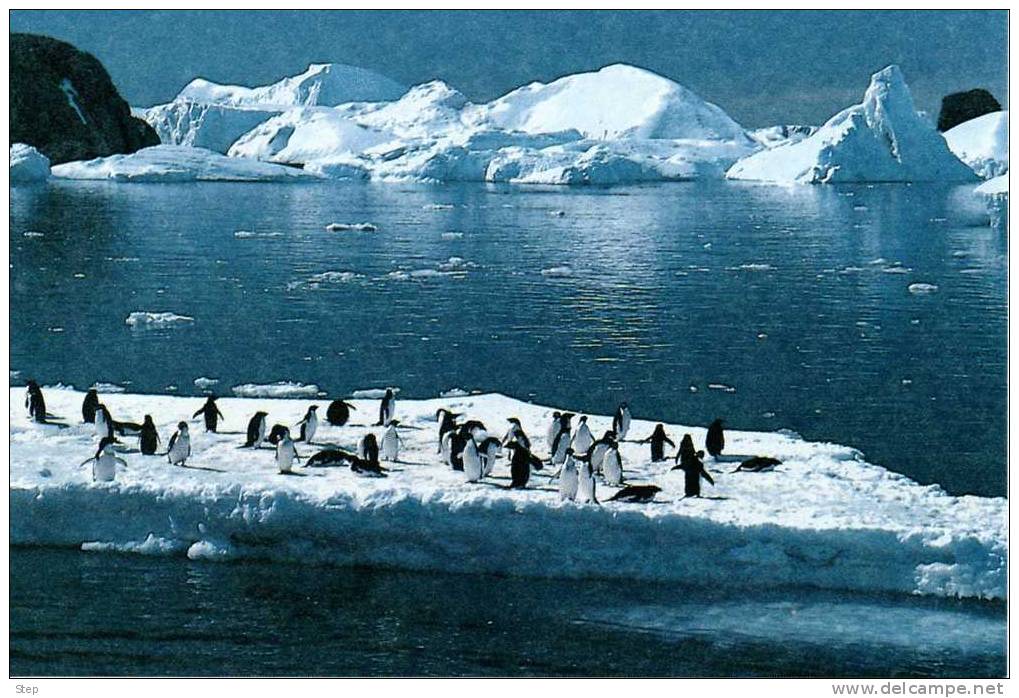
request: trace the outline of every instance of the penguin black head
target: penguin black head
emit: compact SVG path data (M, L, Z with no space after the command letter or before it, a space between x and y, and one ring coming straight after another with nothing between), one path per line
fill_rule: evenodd
M188 430L188 426L186 422L182 421L178 423L178 430L182 431L186 431Z
M151 426L153 425L153 421L151 415L145 415L144 417L143 424L146 426Z
M267 416L268 413L263 411L257 411L255 414L255 416L259 416L263 417Z
M37 390L40 388L39 387L38 383L34 380L28 380L26 384L26 387L30 390Z
M664 424L658 423L654 430L655 435L664 436L665 432Z
M400 423L400 421L395 419L390 421L389 425L395 427L399 425Z
M716 418L711 424L712 427L720 427L722 426L724 422L725 421L720 418Z
M313 405L309 407L309 411L312 412L313 412L317 411L318 407L317 405Z
M96 396L98 395L97 390L96 388L92 388L88 389L87 394L89 396Z
M366 446L370 446L377 445L377 441L375 435L369 431L363 438L363 442Z
M210 394L207 398L207 403L212 404L210 403L214 403L217 398L218 397L214 394Z
M586 424L587 420L587 416L585 415L584 415L579 418L579 422L582 423Z
M106 448L114 443L114 439L111 437L103 437L100 441L97 450L95 458L99 458L102 453Z
M628 407L628 403L624 401L620 403L619 408L620 410L629 408Z
M392 389L387 388L385 394L385 398L391 398L393 397L393 393Z
M558 419L562 416L560 412L558 411L553 411L552 415L553 419Z
M576 414L567 412L560 415L560 419L561 423L565 425L569 425L573 416Z
M616 437L616 432L613 430L607 430L603 436L603 440L614 440Z
M520 420L516 417L511 417L507 419L507 421L519 427L521 424Z

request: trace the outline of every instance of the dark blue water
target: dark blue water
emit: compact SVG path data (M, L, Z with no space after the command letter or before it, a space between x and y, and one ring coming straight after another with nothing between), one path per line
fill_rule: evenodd
M959 188L896 185L775 188L718 182L603 189L507 188L470 184L450 186L217 184L170 185L67 183L11 191L11 365L25 378L87 386L98 380L120 383L135 391L197 393L195 377L218 377L220 393L239 383L293 380L316 384L334 396L367 386L400 385L403 396L432 396L451 387L492 391L603 414L627 398L638 415L683 423L706 423L718 415L742 430L792 428L808 438L853 445L872 461L958 493L1005 495L1006 237ZM164 330L134 331L124 323L129 312L171 311L196 318L192 325ZM380 227L375 233L326 232L326 224L367 221ZM466 261L452 274L390 278L393 271L438 273L453 255ZM363 275L346 282L307 283L313 275L331 271ZM938 291L923 296L906 290L914 282L937 284ZM573 276L541 273L567 264Z
M15 549L11 556L11 608L10 671L12 675L286 675L715 676L996 677L1005 675L1005 605L911 597L856 596L798 589L733 593L722 590L620 582L533 580L483 576L427 574L254 562L214 563L39 549Z

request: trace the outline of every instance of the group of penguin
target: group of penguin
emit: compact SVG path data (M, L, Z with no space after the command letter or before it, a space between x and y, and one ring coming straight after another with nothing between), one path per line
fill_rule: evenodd
M574 430L572 421L576 414L553 412L546 436L551 455L545 462L531 451L532 444L517 416L506 419L509 426L502 439L490 436L485 425L477 420L458 421L464 416L441 407L436 414L438 425L437 451L448 466L463 473L466 482L478 482L490 475L501 453L508 451L512 489L527 488L532 470L541 471L547 465L558 468L550 478L557 480L560 499L598 504L596 476L608 485L621 488L609 501L648 502L661 490L655 485L625 485L619 443L629 434L632 418L628 404L622 402L614 413L612 427L596 440L583 415ZM137 436L142 455L156 455L161 441L151 416L146 414L141 424L114 420L95 389L88 390L81 407L84 422L93 424L100 443L95 454L80 465L92 464L94 481L114 481L117 467L127 468L127 463L116 455L117 436ZM356 453L334 447L326 448L305 459L305 467L344 466L359 474L386 477L379 459L397 463L403 443L399 433L394 392L389 388L381 399L376 427L385 428L380 441L370 430L359 440ZM275 464L282 475L292 474L293 463L301 461L294 441L311 444L319 426L318 405L312 405L297 426L299 434L295 441L288 426L277 424L267 431L267 413L259 410L250 418L242 448L259 448L267 441L275 448ZM703 464L704 451L697 451L688 433L681 440L672 469L685 473L685 497L699 497L701 479L715 483ZM188 422L180 421L163 454L171 465L184 466L192 453ZM31 419L44 423L53 417L46 412L44 396L36 381L28 381L26 404ZM652 462L665 461L665 445L676 446L659 423L648 437L634 442L650 444ZM717 459L725 447L722 420L715 420L707 430L705 449ZM354 406L342 400L335 400L327 407L326 420L333 426L346 426ZM215 433L222 415L212 395L192 417L203 417L206 431ZM741 463L737 470L759 471L771 469L780 463L777 459L754 457Z

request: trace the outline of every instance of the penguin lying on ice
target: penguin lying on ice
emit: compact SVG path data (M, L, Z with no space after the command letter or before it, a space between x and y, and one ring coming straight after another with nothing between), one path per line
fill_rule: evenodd
M743 461L732 473L743 471L748 472L761 472L773 470L776 466L781 464L782 461L774 458L756 456Z

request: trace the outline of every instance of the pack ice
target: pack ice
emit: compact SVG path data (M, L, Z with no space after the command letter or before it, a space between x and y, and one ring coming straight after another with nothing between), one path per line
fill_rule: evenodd
M518 417L540 456L548 453L545 435L552 409L493 394L396 401L404 446L386 478L363 477L346 468L299 468L291 477L276 473L273 449L239 449L248 419L257 409L269 412L269 423L296 424L316 399L221 398L221 434L208 434L192 422L192 455L187 468L169 466L165 457L139 456L133 438L123 436L127 466L112 483L93 483L83 462L97 447L92 425L78 424L83 393L67 388L44 388L49 411L65 418L68 428L30 423L23 408L24 388L10 388L10 538L11 544L72 545L88 549L219 559L251 557L401 568L575 578L639 579L743 587L795 584L838 589L1001 599L1005 597L1007 507L1005 498L954 496L869 463L854 449L827 443L811 443L786 433L727 432L727 458L705 462L716 483L701 499L683 499L683 475L668 463L650 463L646 444L621 443L626 482L656 484L663 489L652 504L624 504L606 501L616 488L598 484L599 505L561 501L548 467L533 473L527 490L511 490L504 457L485 481L471 484L443 463L436 451L436 409L442 406L483 422L500 437L510 416ZM204 398L120 393L101 395L116 420L139 421L151 413L165 445L178 420L189 420ZM321 422L314 446L296 444L303 457L329 444L351 449L376 420L379 401L354 397L351 423L339 428ZM774 472L732 472L741 456L767 455L784 461ZM688 432L703 445L704 428L668 425L673 441ZM650 434L655 422L635 419L630 431L638 439ZM590 415L589 422L597 436L612 425L609 417Z
M734 164L727 173L727 178L734 179L789 183L976 181L976 175L950 151L944 137L917 113L908 87L898 66L891 65L873 75L862 102L839 112L812 134L800 141L754 153Z

